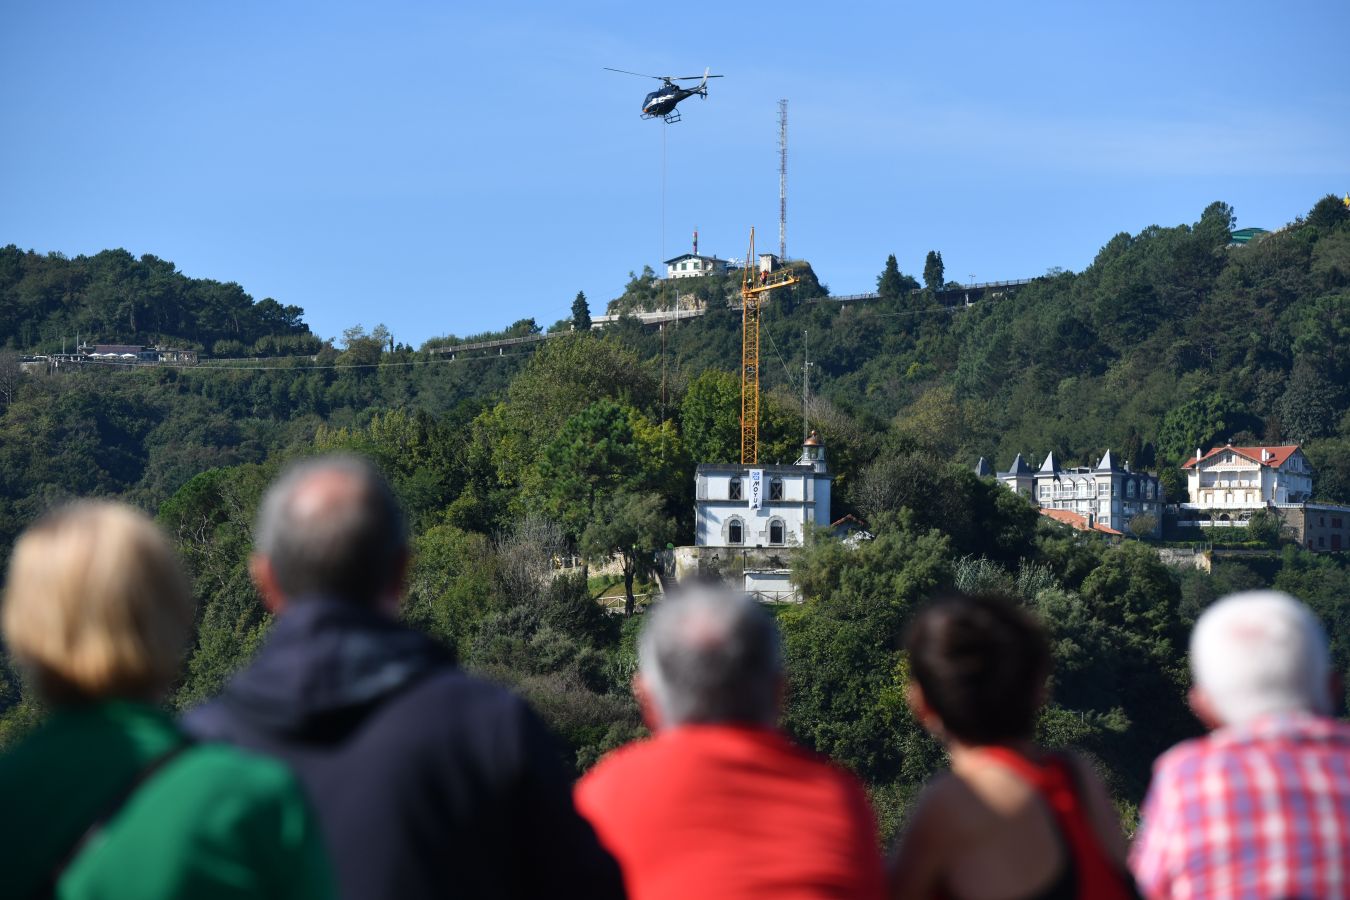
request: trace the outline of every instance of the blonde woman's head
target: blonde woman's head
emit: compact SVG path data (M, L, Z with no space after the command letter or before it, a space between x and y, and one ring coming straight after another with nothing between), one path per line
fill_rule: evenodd
M157 699L173 682L192 630L194 609L185 576L163 533L142 513L125 505L103 502L80 502L53 512L29 528L15 545L6 586L2 625L8 649L47 700L58 703L103 698Z

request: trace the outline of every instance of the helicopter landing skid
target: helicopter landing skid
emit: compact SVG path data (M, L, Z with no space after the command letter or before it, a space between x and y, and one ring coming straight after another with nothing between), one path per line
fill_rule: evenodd
M678 108L663 116L659 116L655 114L644 113L640 116L644 120L648 120L659 117L663 119L666 124L673 124L681 121L681 117Z

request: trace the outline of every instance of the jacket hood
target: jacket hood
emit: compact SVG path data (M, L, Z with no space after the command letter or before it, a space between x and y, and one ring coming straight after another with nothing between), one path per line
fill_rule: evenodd
M374 705L432 671L453 665L453 654L430 638L370 609L339 600L312 596L293 603L278 617L256 659L230 681L220 700L235 716L267 732L321 738L342 734L357 725Z

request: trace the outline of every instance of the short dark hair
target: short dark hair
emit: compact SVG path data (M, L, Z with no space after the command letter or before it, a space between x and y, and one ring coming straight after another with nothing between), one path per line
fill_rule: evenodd
M396 576L408 552L408 535L405 517L387 480L371 462L355 455L333 455L303 460L289 467L268 490L260 506L255 534L255 550L270 561L280 589L292 600L319 595L364 604L374 602ZM318 513L298 510L296 498L311 480L326 474L350 479L355 489L348 503Z
M957 594L939 597L918 613L908 629L905 644L911 673L948 734L965 743L979 745L1031 737L1042 698L1042 689L1051 670L1049 641L1037 620L1004 596Z

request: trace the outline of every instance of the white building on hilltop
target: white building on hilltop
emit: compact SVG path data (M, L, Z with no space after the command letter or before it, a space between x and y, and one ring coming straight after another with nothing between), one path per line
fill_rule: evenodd
M698 464L696 472L696 502L695 545L701 547L754 548L790 547L802 545L808 526L829 526L832 476L827 470L824 445L814 430L804 443L801 457L793 465Z
M691 253L687 253L665 261L666 271L666 278L671 279L701 277L726 271L731 267L729 261L712 256L704 256Z
M1152 517L1152 536L1161 536L1163 493L1157 475L1131 470L1128 461L1122 467L1115 463L1108 449L1096 466L1061 468L1052 451L1034 473L1019 453L1009 471L994 474L998 481L1043 509L1068 510L1084 517L1088 531L1098 524L1123 533L1134 516L1147 514Z

